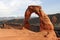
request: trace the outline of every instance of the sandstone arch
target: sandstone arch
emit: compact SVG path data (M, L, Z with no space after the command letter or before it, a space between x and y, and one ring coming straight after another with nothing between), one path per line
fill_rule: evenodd
M25 28L29 29L30 25L28 21L32 13L34 12L39 16L40 22L40 31L45 30L54 30L53 24L51 22L49 18L44 12L41 7L42 6L34 6L32 5L28 7L25 13L25 15L24 24Z

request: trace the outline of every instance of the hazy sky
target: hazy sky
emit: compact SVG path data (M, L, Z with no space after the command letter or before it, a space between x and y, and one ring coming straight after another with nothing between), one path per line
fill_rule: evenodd
M46 14L51 14L55 13L60 12L60 0L0 0L0 17L6 17L13 16L18 17L16 16L20 17L18 16L22 17L20 16L24 17L25 11L29 4L30 5L39 5L40 6L41 5ZM33 14L32 14L32 16L37 16Z

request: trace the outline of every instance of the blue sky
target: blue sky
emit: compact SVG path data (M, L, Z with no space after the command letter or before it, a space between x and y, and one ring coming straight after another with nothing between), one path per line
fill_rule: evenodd
M49 14L60 13L60 0L42 0L43 4L42 2L42 6L46 13Z
M25 12L26 8L30 5L37 5L42 6L42 8L45 12L47 14L51 14L60 13L60 0L0 0L0 17L10 17L8 16L12 17L10 16L19 17L24 17ZM36 16L38 15L32 14L32 16Z

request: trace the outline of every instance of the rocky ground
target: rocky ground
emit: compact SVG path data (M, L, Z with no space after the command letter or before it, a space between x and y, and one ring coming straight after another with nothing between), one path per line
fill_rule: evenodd
M22 30L16 29L0 29L0 40L57 40L56 36L54 32L55 31L50 31L48 34L47 31L38 32L34 32L26 29L24 27Z

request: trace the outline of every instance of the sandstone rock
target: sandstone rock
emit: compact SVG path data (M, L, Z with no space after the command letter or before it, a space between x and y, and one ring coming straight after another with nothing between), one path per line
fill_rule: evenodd
M28 21L32 13L34 12L39 16L40 22L40 31L43 30L54 30L53 24L51 22L49 18L44 12L41 7L42 6L34 6L32 5L28 7L25 13L25 17L24 24L27 29L29 29L30 24L29 23Z
M49 18L44 12L41 7L42 6L38 6L32 5L28 7L25 13L24 26L25 28L29 29L30 27L29 21L28 23L30 17L33 12L34 12L39 16L40 22L40 34L39 34L36 36L38 39L34 38L37 40L58 40L57 39L56 35L54 31L54 27ZM33 35L34 35L34 34L33 33ZM35 33L35 35L36 35L36 34ZM31 36L31 38L32 38L32 37ZM39 39L39 38L40 38L41 39Z
M23 29L23 30L11 29L0 29L0 40L57 40L57 36L56 38L55 32L50 30L51 31L47 31L35 32L31 31L24 28Z

